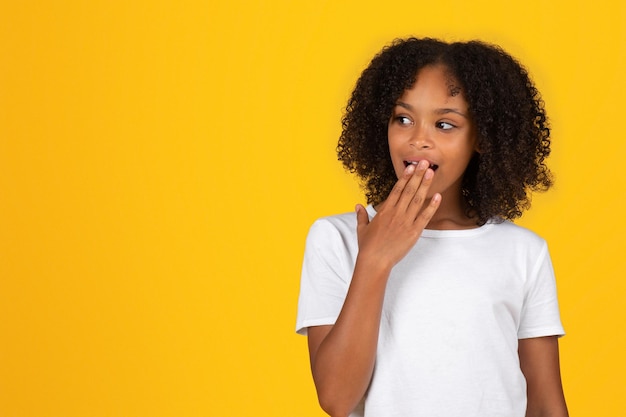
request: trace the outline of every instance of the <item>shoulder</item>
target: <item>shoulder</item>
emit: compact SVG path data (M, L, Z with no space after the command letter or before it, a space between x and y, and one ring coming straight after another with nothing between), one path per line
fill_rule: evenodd
M351 248L357 244L357 236L356 232L357 222L355 213L345 213L335 215L322 217L316 220L311 226L308 233L306 243L308 249L314 248L335 250L341 248Z
M331 238L340 236L344 238L355 237L356 239L357 218L355 212L346 212L348 213L337 214L319 218L310 226L308 238L323 239ZM368 213L370 209L368 206Z
M356 226L356 213L343 213L319 218L311 225L311 230L320 231L328 231L333 229L338 230L343 230L345 229L354 230Z
M546 245L545 240L535 232L527 228L517 225L510 221L506 220L497 220L491 222L491 235L495 238L503 239L509 242L530 246L542 247Z
M487 246L491 248L490 252L502 254L507 253L519 260L524 260L530 265L549 256L547 243L543 238L533 231L529 229L515 224L510 221L496 221L489 224L489 232L484 234Z
M331 281L338 278L340 282L349 282L358 252L358 242L356 230L357 221L355 212L336 215L319 218L312 225L307 236L304 255L303 276L309 277L317 282L327 282L326 278L330 277Z

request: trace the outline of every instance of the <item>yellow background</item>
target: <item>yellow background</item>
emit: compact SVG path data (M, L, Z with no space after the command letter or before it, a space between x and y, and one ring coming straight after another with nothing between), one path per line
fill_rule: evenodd
M2 1L0 7L0 416L320 416L309 372L305 338L293 334L304 237L316 217L350 210L363 199L356 182L339 167L334 152L341 112L356 79L374 53L393 38L411 34L455 40L478 38L500 44L527 65L543 94L553 125L554 150L550 162L558 181L551 193L535 197L533 210L520 221L549 240L558 280L563 319L568 334L561 342L565 390L572 415L614 417L626 415L626 342L624 324L626 257L622 252L626 225L624 103L625 96L626 8L623 1L468 1L391 3L378 1L104 1Z

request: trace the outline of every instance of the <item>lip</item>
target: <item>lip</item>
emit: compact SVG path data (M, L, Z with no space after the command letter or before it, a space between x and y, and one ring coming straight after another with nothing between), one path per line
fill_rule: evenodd
M421 160L426 160L429 164L429 168L435 171L438 169L439 165L432 162L432 161L425 159L406 159L408 160L403 160L404 166L406 167L411 164L417 165Z

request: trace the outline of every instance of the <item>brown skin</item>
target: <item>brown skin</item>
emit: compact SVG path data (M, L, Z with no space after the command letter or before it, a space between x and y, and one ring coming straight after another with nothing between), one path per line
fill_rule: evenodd
M519 340L518 350L521 368L527 380L527 391L528 401L526 417L568 417L568 412L564 397L560 373L558 338L554 336L544 337Z
M439 192L445 201L454 200L461 197L462 178L470 160L476 152L477 144L474 124L469 115L468 104L461 90L455 86L443 65L429 65L419 71L415 84L401 95L393 108L387 131L389 153L396 176L400 178L407 162L425 160L438 166L429 195ZM472 228L477 226L475 219L470 219L461 211L464 223L469 220Z
M357 231L359 250L351 283L342 309L335 325L310 327L307 332L311 367L320 405L332 417L347 417L365 394L373 373L385 289L392 267L401 260L416 243L424 228L435 229L464 229L476 227L477 220L465 214L460 178L475 148L476 141L472 122L467 115L467 104L462 93L457 90L451 95L451 79L442 66L428 66L421 70L413 87L401 97L390 120L388 129L390 153L398 180L388 197L377 209L377 214L370 222L364 207L357 206ZM558 342L555 337L519 340L519 353L521 368L527 380L528 388L527 417L568 417L562 389L559 368ZM418 165L403 166L407 159L420 161ZM439 166L436 175L427 161L436 162Z

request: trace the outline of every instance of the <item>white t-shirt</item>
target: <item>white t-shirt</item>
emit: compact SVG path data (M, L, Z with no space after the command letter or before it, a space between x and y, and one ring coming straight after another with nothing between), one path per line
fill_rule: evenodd
M393 268L386 287L374 373L365 398L351 416L380 417L406 416L419 417L524 417L526 408L526 382L519 366L518 339L564 334L560 320L554 275L546 242L530 231L506 221L502 223L490 222L478 228L466 230L424 230L421 237L405 258ZM312 226L306 241L296 327L298 334L306 334L307 327L334 324L341 310L351 279L358 250L355 213L320 218ZM370 217L376 215L373 207L367 206Z

